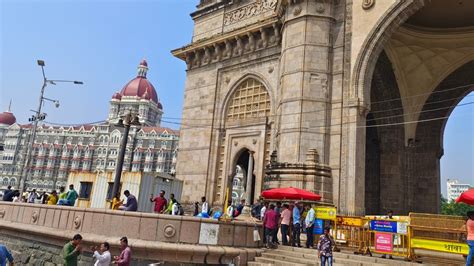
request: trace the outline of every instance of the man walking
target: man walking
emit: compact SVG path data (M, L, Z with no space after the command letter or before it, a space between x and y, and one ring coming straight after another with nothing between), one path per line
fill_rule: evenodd
M62 256L64 260L64 265L67 266L76 266L77 264L77 259L82 250L81 244L82 240L82 236L79 234L75 234L77 235L74 235L73 239L64 245L62 252Z
M299 202L295 202L293 210L293 216L292 214L293 222L293 231L292 229L293 235L293 246L301 247L300 241L301 227L301 218L300 207Z
M119 207L119 210L129 211L133 211L133 212L137 211L138 204L137 201L136 197L133 195L127 190L126 191L125 189L124 194L127 198L127 200L126 204Z
M153 193L150 197L150 202L154 202L155 204L154 208L154 212L160 214L160 213L164 213L165 210L167 205L167 201L164 196L165 195L165 191L163 190L161 190L159 196L153 198Z
M34 203L38 195L37 196L36 189L34 189L29 193L27 202L30 203Z
M0 266L6 266L7 260L9 261L10 265L11 266L15 265L14 264L14 260L11 254L8 250L5 245L1 244L0 245Z
M474 259L474 211L471 211L467 212L468 219L466 223L467 235L467 243L469 247L469 253L466 262L466 266L468 266L473 265Z
M92 251L94 252L93 257L94 258L96 259L94 266L109 266L111 262L111 255L109 251L110 247L109 243L107 242L105 242L100 245L99 249L96 247L92 247Z
M287 204L283 204L283 209L281 213L281 217L280 221L281 225L282 243L284 245L288 245L288 240L289 230L291 215L292 215L290 210L289 209L289 205Z
M131 260L131 250L129 246L128 245L128 240L125 236L120 239L121 252L120 256L116 256L114 257L114 261L113 263L118 265L119 266L130 266Z
M277 221L279 222L280 220L282 208L282 204L281 202L277 202L276 204L275 211L277 214ZM280 244L279 239L278 241L278 237L279 227L277 222L277 226L275 230L274 231L274 238L273 236L274 241L276 244Z
M330 229L331 228L328 227L324 228L324 234L320 236L320 238L318 244L317 243L318 256L320 259L321 266L325 266L327 260L328 266L332 266L332 250L335 245L334 239L332 237L329 233L330 233Z
M274 232L278 226L278 214L274 211L275 205L271 204L270 204L268 209L265 214L263 220L264 230L266 241L266 246L267 248L271 248L275 246L274 237Z
M315 218L315 212L313 208L312 208L310 204L308 204L307 209L308 207L308 211L305 219L306 237L307 235L306 246L308 248L312 248L314 244L312 243L314 242L313 233Z

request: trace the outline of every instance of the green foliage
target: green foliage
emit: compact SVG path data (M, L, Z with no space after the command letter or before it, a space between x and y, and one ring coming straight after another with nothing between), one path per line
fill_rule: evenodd
M467 211L474 211L474 206L469 205L462 203L455 203L454 201L448 202L446 198L441 197L441 214L447 215L466 216Z

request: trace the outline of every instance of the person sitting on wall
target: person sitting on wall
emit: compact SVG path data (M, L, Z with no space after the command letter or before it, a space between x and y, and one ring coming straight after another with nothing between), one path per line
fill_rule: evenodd
M47 205L56 205L58 200L58 196L56 190L53 190L49 196L48 195L47 201Z
M127 200L126 204L119 207L119 210L130 211L137 211L138 204L137 201L136 197L133 195L127 190L126 191L125 189L124 194L127 198Z
M70 185L69 186L69 190L66 195L65 199L60 199L57 204L58 205L70 206L74 206L76 201L78 197L78 193L77 192L74 188L74 185L72 184Z
M173 205L178 202L175 200L175 196L172 192L170 195L169 201L167 202L167 206L163 213L168 214L174 215L173 214Z
M120 200L120 192L117 192L113 199L112 198L112 202L111 209L114 210L119 210L119 208L122 204L123 206L123 200Z

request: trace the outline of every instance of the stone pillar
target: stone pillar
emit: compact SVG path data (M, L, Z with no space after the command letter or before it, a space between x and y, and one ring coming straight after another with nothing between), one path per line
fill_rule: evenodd
M305 0L294 3L288 6L285 16L286 19L282 31L282 52L280 62L280 82L281 90L278 110L280 117L278 124L279 130L279 142L278 157L280 162L296 163L305 161L307 149L316 148L320 153L322 162L327 163L328 123L327 119L328 115L330 75L331 33L334 18L332 16L332 1L315 1Z
M249 160L247 172L246 187L246 205L250 205L252 204L251 199L252 192L253 176L253 160L254 162L253 156L253 152L251 151L249 151Z

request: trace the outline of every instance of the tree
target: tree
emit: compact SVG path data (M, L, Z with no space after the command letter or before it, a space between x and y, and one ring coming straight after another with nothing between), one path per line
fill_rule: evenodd
M466 216L467 211L474 211L474 206L468 205L464 203L455 203L454 201L448 202L446 198L441 197L441 214L448 215L462 216Z

